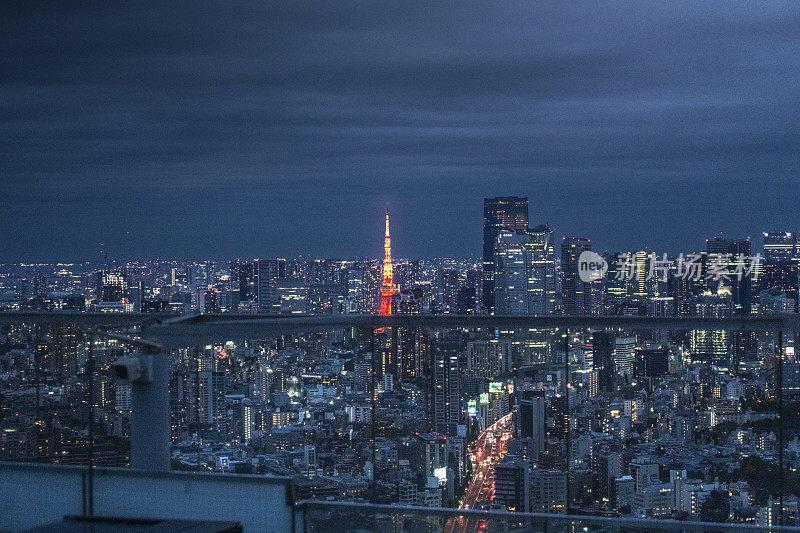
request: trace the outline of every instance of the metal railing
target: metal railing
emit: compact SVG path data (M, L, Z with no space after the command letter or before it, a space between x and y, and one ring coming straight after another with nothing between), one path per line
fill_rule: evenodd
M783 353L783 332L800 330L800 315L783 315L760 317L708 318L692 317L570 316L397 315L387 316L359 315L336 315L297 317L279 317L252 315L199 315L185 316L142 314L118 314L14 312L0 314L0 324L75 324L91 337L100 336L114 339L139 349L143 356L154 357L158 364L152 368L160 375L157 392L148 384L133 393L132 453L132 467L153 470L163 469L169 462L169 403L165 401L166 381L164 374L168 370L163 353L179 347L204 345L222 341L260 338L288 334L350 328L369 331L374 344L375 332L383 328L440 328L557 329L563 331L582 329L659 330L709 330L777 332L778 353ZM369 516L375 530L382 529L382 519L393 523L436 517L446 520L439 526L444 528L458 520L475 526L476 520L539 531L617 531L644 528L677 531L751 530L750 526L738 524L705 524L697 522L657 521L623 518L617 519L574 516L494 512L312 501L302 501L296 506L304 514L303 527L305 531L320 531L326 516L340 513ZM783 386L776 386L779 418L779 470L783 473ZM372 404L373 436L376 412L375 366L377 359L373 357L372 387L370 393ZM93 466L90 452L88 514L93 514ZM781 356L777 369L776 383L783 384ZM780 508L783 509L783 476L780 476Z
M604 533L634 532L705 533L750 533L766 529L752 524L685 521L666 519L660 520L595 516L438 508L430 508L402 505L379 505L373 504L315 500L303 500L296 503L300 515L296 520L304 533L318 533L336 530L344 533L362 531L443 531L447 533L470 531L518 531L550 533L572 533L581 532ZM772 526L767 530L778 532L800 532L800 527Z

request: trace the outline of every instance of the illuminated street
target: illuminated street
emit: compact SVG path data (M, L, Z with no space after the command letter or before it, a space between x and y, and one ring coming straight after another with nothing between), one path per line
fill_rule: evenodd
M493 499L494 467L503 457L507 452L507 444L512 435L512 426L511 413L500 419L480 434L470 455L473 467L473 477L466 490L464 498L460 506L461 509L488 509ZM477 531L481 525L481 520L475 518L463 519L452 521L444 528L447 533L454 531L465 532Z

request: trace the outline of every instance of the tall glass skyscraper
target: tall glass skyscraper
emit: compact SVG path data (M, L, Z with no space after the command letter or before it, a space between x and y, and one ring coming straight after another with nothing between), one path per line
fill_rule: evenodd
M750 269L751 244L748 238L730 240L719 236L707 241L707 271L711 262L715 261L733 272L737 267L743 272ZM742 276L740 280L736 275L722 281L724 285L730 287L734 314L750 315L752 300L752 276ZM717 290L717 285L709 288ZM743 261L741 265L736 264Z
M517 230L528 228L528 197L513 197L484 198L483 246L483 260L482 303L485 312L494 314L494 296L495 244L500 231L504 229Z
M591 302L586 301L586 284L580 278L578 272L578 260L583 251L591 250L591 241L585 238L573 237L564 238L561 251L562 257L561 267L562 271L562 294L564 315L581 315L586 314Z
M764 259L768 261L789 260L797 258L797 238L796 234L790 232L781 231L777 232L763 232L764 246Z
M258 303L258 311L262 314L277 314L279 307L278 302L276 302L276 283L279 276L279 265L278 260L272 259L256 259L254 265L254 271L256 279L256 295Z
M531 230L501 231L498 236L495 251L495 266L494 293L495 313L502 315L540 315L553 314L555 307L555 262L552 238L553 230L547 226L541 225Z

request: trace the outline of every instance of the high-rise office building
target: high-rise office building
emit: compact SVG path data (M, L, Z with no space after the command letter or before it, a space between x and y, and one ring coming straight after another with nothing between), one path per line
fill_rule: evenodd
M729 364L728 352L729 332L724 330L709 330L692 330L690 337L690 349L695 359L713 363L724 368ZM697 297L694 301L694 314L699 317L722 318L730 316L732 311L732 303L729 289L723 288L716 293L707 292Z
M659 378L668 372L668 364L669 352L665 349L648 349L639 351L636 355L636 360L634 364L634 375L639 378L645 377L650 378Z
M494 300L495 242L500 231L504 229L513 230L524 229L528 227L528 199L524 197L497 197L497 198L484 198L483 241L483 263L482 302L484 311L490 314L494 313Z
M606 307L604 311L610 311L613 313L625 304L629 297L633 296L634 288L634 281L622 273L625 268L624 263L625 254L617 253L608 253L604 257L608 264L608 269L605 279L605 301Z
M557 513L561 514L566 513L567 501L567 485L566 472L559 470L547 470L539 468L533 468L530 472L531 483L530 512Z
M125 276L118 272L103 272L99 274L98 297L98 301L103 302L123 302L125 299L125 294L127 286Z
M615 479L622 475L623 469L623 460L620 453L612 452L602 452L596 455L595 459L597 475L599 496L609 500L613 500L613 483Z
M800 276L799 261L788 259L772 259L764 262L761 273L759 283L761 291L775 290L784 293L786 297L797 302L798 294L798 280Z
M359 268L352 268L347 271L347 291L345 312L350 313L359 313L363 312L364 302L364 271Z
M430 335L427 328L419 328L400 328L398 335L399 338L398 343L399 352L398 357L402 370L402 380L406 381L419 380L428 374L428 363L431 351Z
M709 287L713 290L717 290L722 285L729 287L733 306L733 313L741 315L747 315L751 313L753 275L744 275L751 269L751 249L750 240L746 238L733 240L725 239L721 235L707 241L706 270L706 277L714 275L713 269L717 269L721 272L742 272L743 275L728 275L720 278L716 286Z
M236 275L238 283L239 297L239 302L256 301L256 291L254 269L254 265L250 262L240 261L235 263L237 271L236 270Z
M213 288L208 288L204 293L204 298L203 302L204 304L204 314L214 314L219 313L218 292Z
M798 252L797 233L782 231L776 231L774 232L763 232L764 252L764 257L765 261L776 261L798 259Z
M117 412L124 413L130 413L131 409L131 385L127 384L115 384L115 408Z
M519 436L522 438L529 438L531 443L529 450L532 460L538 463L539 454L545 452L545 442L546 432L545 425L546 421L545 408L545 396L543 391L522 391L520 400L519 417Z
M495 313L501 315L541 315L552 314L555 309L555 260L552 240L553 230L544 224L535 228L514 231L504 230L499 231L495 246L494 285Z
M753 265L751 255L751 244L748 238L729 240L723 239L721 236L708 241L707 254L707 266L711 268L720 268L730 272L739 272L743 275L734 274L720 280L714 288L718 293L728 288L730 293L731 314L746 316L751 314L754 301L754 282L757 283L763 265ZM730 335L731 344L730 367L736 373L741 359L755 352L756 346L756 338L754 332L742 331L732 331ZM707 272L706 276L713 275L713 272Z
M289 278L278 280L275 285L275 304L280 315L303 315L308 314L308 287L303 280Z
M510 366L511 352L511 342L508 340L475 340L467 343L467 374L482 377L485 379L493 379L509 370Z
M417 450L418 450L416 463L418 472L421 478L427 481L428 478L435 476L438 470L447 466L447 440L446 436L435 433L417 434Z
M400 377L403 382L422 378L425 373L430 351L430 340L427 328L419 327L415 328L398 328L398 360L401 368ZM395 294L393 306L400 314L422 314L422 290L418 288L413 289L404 289Z
M400 314L420 314L423 310L422 298L423 299L422 289L418 288L414 288L412 289L404 289L396 292L393 299L392 307Z
M60 324L53 327L53 341L52 358L54 369L61 380L72 377L77 377L79 367L78 362L78 333L77 329L74 325Z
M614 361L618 375L626 375L629 379L633 377L633 370L635 359L635 337L619 337L615 339L614 356Z
M673 313L678 316L685 316L691 314L691 301L690 283L688 279L676 275L673 271L668 278L668 295L673 299L672 301L674 306Z
M760 310L763 315L786 314L794 313L795 303L793 299L787 298L785 294L777 289L770 289L761 292L759 295Z
M418 259L413 261L395 261L393 268L393 276L395 285L400 289L408 289L416 287L420 281L421 271L421 263Z
M633 287L633 296L636 298L645 298L649 296L654 296L655 292L651 282L656 280L648 280L648 266L649 262L648 253L642 249L632 254L631 258L634 264L634 275L632 279Z
M375 344L379 351L378 355L379 359L379 378L383 380L385 384L392 384L391 389L386 386L384 390L393 390L395 384L399 385L402 380L402 368L399 358L399 328L382 328L375 331ZM386 376L391 376L391 378L386 378Z
M458 290L456 298L456 313L460 315L473 314L476 312L476 291L474 287L463 287Z
M591 241L585 238L573 237L566 237L562 243L561 252L562 287L563 310L565 315L582 315L587 313L589 307L586 296L586 283L580 279L578 269L578 261L582 252L591 250Z
M274 259L257 259L254 264L254 268L256 277L256 292L258 303L258 309L260 314L277 314L279 304L276 299L276 284L279 277L279 267L278 260Z
M252 398L262 401L269 401L271 388L273 379L273 370L266 361L258 362L257 368L254 371L253 376L252 391L251 389Z
M446 313L455 313L456 307L456 297L460 286L460 273L454 269L444 269L440 271L438 278L439 286L437 290L442 311Z
M251 440L253 431L255 424L254 409L252 405L244 403L239 404L239 411L238 413L241 426L241 431L240 433L242 442L247 443Z
M432 424L434 430L444 434L455 435L460 421L461 408L460 401L460 379L458 357L458 344L449 339L438 343L432 349L432 362L433 394L432 405L433 409Z
M508 510L519 512L525 512L529 511L530 483L530 469L528 460L517 457L506 457L504 461L494 465L494 503Z
M303 474L305 477L312 478L316 476L317 470L317 459L316 448L315 446L306 444L304 447Z
M495 266L495 315L546 315L556 312L556 281L555 258L552 239L553 230L546 225L540 225L531 229L515 230L501 230L496 243ZM517 329L513 334L503 333L502 337L511 338L515 367L549 362L550 356L550 349L553 330Z
M317 259L308 262L308 276L307 280L310 285L320 284L321 285L328 284L330 281L330 277L331 271L329 261L322 259Z
M363 309L361 312L365 314L375 314L379 312L382 299L381 288L382 290L382 272L381 265L374 262L365 265L363 271L362 281L363 292L361 300L363 303Z
M227 414L225 406L225 373L206 370L200 370L189 375L190 380L189 393L189 422L195 425L194 429L201 433L218 437L224 437L227 433Z

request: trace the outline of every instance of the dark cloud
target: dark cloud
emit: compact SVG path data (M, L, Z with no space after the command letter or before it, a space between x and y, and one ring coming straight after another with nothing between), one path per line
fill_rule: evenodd
M381 251L381 203L391 201L396 252L405 256L479 255L482 197L508 194L529 195L532 220L553 224L560 234L591 236L600 248L692 249L716 231L753 236L764 229L800 228L795 202L800 166L800 7L796 2L707 1L509 2L497 3L380 2L126 3L19 3L0 12L0 191L2 195L0 260L95 258L100 244L120 256L219 257L309 254L333 256L374 255Z

